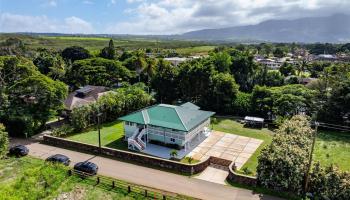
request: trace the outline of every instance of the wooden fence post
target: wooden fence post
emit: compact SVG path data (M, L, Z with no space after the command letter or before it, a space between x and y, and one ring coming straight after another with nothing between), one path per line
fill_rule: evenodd
M146 198L148 195L148 191L146 189L144 195Z
M112 184L112 188L115 188L115 181L113 179Z
M166 200L166 197L163 193L163 200Z
M68 171L68 176L71 176L72 174L72 170L70 168Z
M129 185L128 187L128 193L132 192L131 191L131 187Z
M97 177L97 181L96 184L99 184L100 182L100 177Z

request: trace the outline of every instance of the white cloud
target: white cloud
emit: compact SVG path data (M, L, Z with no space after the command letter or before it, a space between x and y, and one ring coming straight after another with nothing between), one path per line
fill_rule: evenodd
M83 3L83 4L87 4L90 5L94 4L94 2L89 0L84 0Z
M54 0L45 0L45 2L41 5L44 7L56 7L57 6L57 2Z
M110 3L114 5L115 4L118 2L115 0L110 0Z
M48 32L71 33L93 33L95 32L92 25L88 22L84 20L77 17L73 16L66 18L62 21L63 20L58 20L50 19L44 15L38 16L34 16L20 15L8 13L2 13L0 16L0 22L1 32Z
M215 28L251 24L255 24L265 20L274 19L290 19L311 16L324 16L339 12L348 13L350 10L350 1L344 0L248 0L152 0L127 0L128 3L138 3L134 9L129 8L124 11L131 16L131 20L115 23L114 25L107 27L106 32L113 33L155 34L180 33L193 30L208 28Z

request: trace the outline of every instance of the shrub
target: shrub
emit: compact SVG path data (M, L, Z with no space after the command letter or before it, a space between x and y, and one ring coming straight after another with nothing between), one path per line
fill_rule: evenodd
M5 130L5 128L3 124L0 124L0 159L4 157L6 155L8 148L9 141L8 138L8 134Z
M57 128L53 129L52 134L52 136L61 137L73 132L73 130L74 130L72 126L65 124Z
M308 150L311 144L311 138L313 131L309 125L308 119L304 116L295 116L290 120L285 121L279 128L270 145L263 149L259 157L257 171L259 184L268 188L278 191L285 191L294 192L298 194L302 194L303 188L304 177L308 164L309 152Z
M312 172L310 175L310 185L309 192L313 193L314 197L317 199L330 199L345 200L349 199L350 195L350 172L341 172L338 168L334 166L330 166L326 168L322 168L318 162L314 167Z

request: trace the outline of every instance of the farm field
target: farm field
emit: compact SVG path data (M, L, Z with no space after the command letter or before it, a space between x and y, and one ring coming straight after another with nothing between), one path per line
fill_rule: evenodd
M67 47L74 46L79 46L83 47L87 49L93 53L99 52L103 48L107 46L110 39L109 37L99 37L65 36L32 36L15 34L0 34L0 42L4 41L10 37L15 37L21 39L24 43L26 45L32 49L43 48L53 49L58 50L62 50ZM159 40L148 38L138 38L134 37L130 38L124 37L114 37L113 39L115 47L120 48L124 48L128 50L142 49L151 48L178 49L179 53L189 54L196 53L206 53L210 50L214 49L214 46L208 46L207 43L191 41L163 40Z

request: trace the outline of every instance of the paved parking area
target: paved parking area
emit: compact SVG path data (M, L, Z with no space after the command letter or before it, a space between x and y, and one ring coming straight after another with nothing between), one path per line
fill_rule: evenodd
M244 164L252 155L256 150L264 141L258 139L227 133L217 131L213 131L208 138L207 138L187 155L197 160L204 160L211 156L217 157L225 159L234 161L239 170Z

